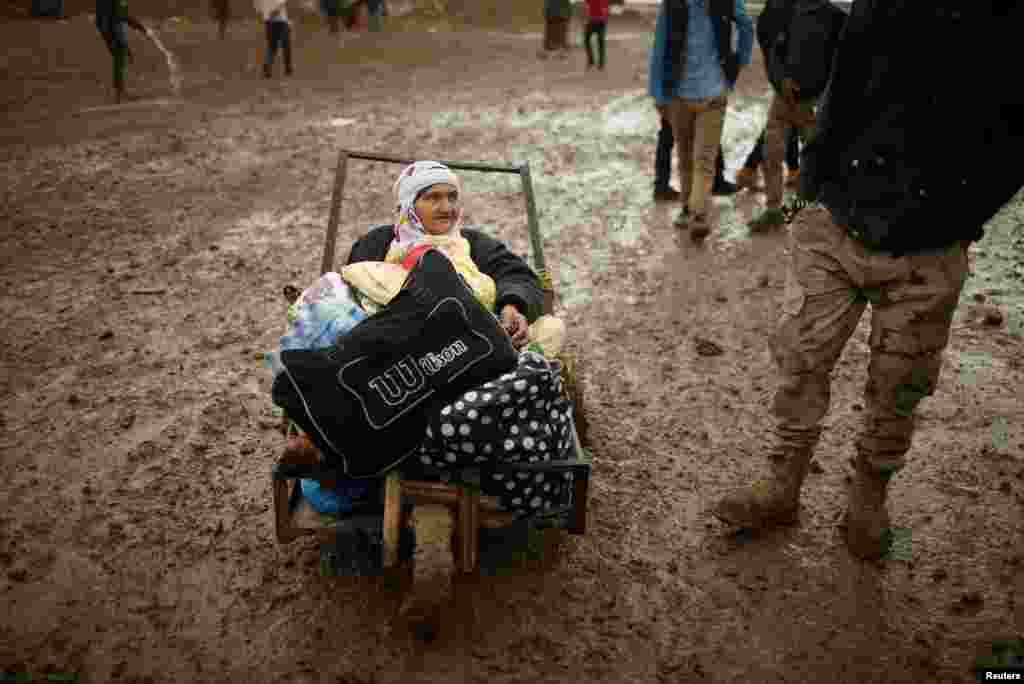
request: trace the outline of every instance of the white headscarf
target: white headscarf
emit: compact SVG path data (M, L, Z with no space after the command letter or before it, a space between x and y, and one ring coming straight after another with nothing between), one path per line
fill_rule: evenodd
M421 221L415 210L415 201L422 191L436 184L443 183L453 185L461 194L461 187L457 176L445 165L435 161L417 161L404 168L394 185L397 202L397 215L395 221L395 238L392 247L405 251L424 239L427 234ZM460 237L463 212L462 207L454 207L456 216L447 233L451 237Z

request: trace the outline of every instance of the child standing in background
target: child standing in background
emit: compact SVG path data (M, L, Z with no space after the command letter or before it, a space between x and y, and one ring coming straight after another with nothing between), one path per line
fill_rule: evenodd
M257 0L255 6L262 16L265 24L267 40L267 50L264 65L264 78L271 78L273 62L278 49L282 47L284 54L285 74L291 76L293 72L290 33L290 24L286 10L286 0Z
M591 46L591 38L596 35L597 39L598 53L597 68L604 71L606 60L606 32L609 13L609 0L586 0L588 19L584 40L587 56L587 71L596 66Z

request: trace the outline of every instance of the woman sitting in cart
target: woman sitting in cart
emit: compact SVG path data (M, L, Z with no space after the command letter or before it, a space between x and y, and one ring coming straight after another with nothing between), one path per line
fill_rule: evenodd
M376 227L355 242L341 275L362 297L361 305L370 311L386 304L399 291L407 272L421 252L432 247L444 252L484 306L495 313L518 349L531 345L549 357L556 356L564 340L564 323L552 316L542 316L543 296L537 276L527 263L499 241L477 229L462 228L461 184L455 172L437 161L418 161L404 168L393 187L397 197L397 216L394 224Z

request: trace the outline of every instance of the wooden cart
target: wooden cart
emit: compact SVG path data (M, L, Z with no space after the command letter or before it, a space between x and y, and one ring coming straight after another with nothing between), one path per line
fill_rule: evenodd
M306 535L317 535L322 545L321 573L325 575L391 572L404 566L410 579L401 614L412 617L421 637L429 640L436 629L437 610L451 596L454 573L476 573L479 563L479 540L482 529L507 527L517 522L514 514L501 510L497 499L480 494L481 471L477 468L443 473L418 464L393 470L378 482L379 492L368 505L347 515L330 516L318 513L301 493L300 479L312 479L329 488L337 481L338 473L326 464L300 464L277 461L272 470L275 528L278 542L284 544ZM563 387L573 406L572 444L559 460L536 463L498 463L487 471L512 476L520 472L572 473L574 483L566 506L546 512L532 521L539 528L559 528L575 535L586 531L587 494L591 464L580 437L587 432L576 358L567 353L559 357L563 364ZM452 169L518 174L522 180L534 265L544 292L543 313L552 314L554 302L553 283L545 265L528 162L509 167L473 163L443 162ZM361 569L338 568L330 550L336 544L340 531L367 521L378 526L380 540L376 561ZM334 270L336 241L348 163L353 159L408 165L414 160L343 150L339 156L320 274Z

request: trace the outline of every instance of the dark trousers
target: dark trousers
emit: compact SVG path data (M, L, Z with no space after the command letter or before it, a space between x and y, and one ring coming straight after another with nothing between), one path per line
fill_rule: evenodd
M116 92L120 94L124 91L126 65L129 53L123 22L113 16L103 16L97 15L96 22L97 27L112 56L113 64L113 84Z
M219 38L223 40L225 37L228 24L230 17L230 4L229 0L213 0L212 5L212 11L213 17L218 24L218 30Z
M785 145L786 155L785 161L787 168L792 169L799 169L799 134L795 127L787 128ZM744 166L749 169L758 169L764 160L764 150L766 133L764 128L753 148L748 156Z
M670 123L663 116L658 134L655 161L655 190L664 190L669 188L671 176L671 166L672 152L675 142ZM724 181L724 171L723 148L719 145L715 166L715 184Z
M286 74L292 74L292 58L290 38L290 25L283 21L266 21L266 32L268 44L264 66L265 75L270 75L275 56L279 48L283 49Z
M546 16L544 40L544 49L550 51L568 48L568 31L570 18L566 17Z
M606 36L607 22L602 20L588 22L584 37L584 43L587 55L587 64L592 67L595 63L591 47L591 37L595 35L597 40L598 62L599 68L603 69L606 62Z

